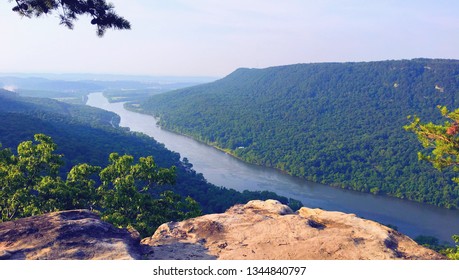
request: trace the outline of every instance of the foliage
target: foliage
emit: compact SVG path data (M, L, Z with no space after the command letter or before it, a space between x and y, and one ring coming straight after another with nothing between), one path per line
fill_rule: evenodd
M428 149L429 153L428 154L421 152L418 153L419 160L425 160L430 162L437 169L442 170L449 167L452 168L455 173L459 172L459 123L459 108L453 111L449 111L446 106L438 106L442 116L449 120L440 125L430 122L426 124L422 124L420 118L415 116L410 124L404 127L406 130L415 133L424 148ZM459 259L459 245L454 248L448 248L443 250L443 253L451 259ZM451 179L458 184L449 193L455 193L459 192L459 177L455 177ZM455 235L451 238L457 243L459 243L459 235Z
M459 172L459 136L458 138L459 130L459 108L452 112L451 112L444 106L438 106L442 116L448 119L443 125L437 125L432 123L422 124L420 122L420 118L415 116L410 124L404 127L408 131L414 132L417 136L424 148L431 149L431 155L427 155L421 152L417 153L420 160L426 160L432 163L434 167L441 170L444 168L452 166L455 172ZM457 177L452 179L459 184L459 178Z
M421 245L425 247L436 251L450 259L455 260L459 260L459 245L457 245L454 247L448 244L440 244L438 238L431 236L420 235L415 238L414 241ZM459 235L453 235L452 238L457 244L459 243Z
M452 237L456 244L456 248L448 248L441 252L444 253L449 259L458 260L459 260L459 235L453 235Z
M97 35L102 37L108 28L119 29L130 29L130 23L125 19L117 15L114 10L114 6L104 0L15 0L16 5L11 9L24 17L38 17L45 14L50 14L54 11L57 12L60 19L60 24L73 30L74 22L80 15L88 15L91 19L91 24L97 26Z
M44 135L36 135L35 140L40 142L36 146L31 141L27 141L20 144L17 149L17 156L12 154L9 150L2 150L0 154L0 205L2 216L1 221L10 220L14 218L35 215L41 213L56 210L60 202L52 193L50 186L57 186L62 187L62 180L56 176L61 163L60 156L52 153L55 149L55 145L50 138Z
M62 165L61 155L54 154L56 146L49 136L38 133L35 137L36 144L31 141L27 141L19 144L16 156L8 149L0 150L0 199L1 221L6 221L53 211L80 208L94 209L101 214L101 218L119 227L134 227L144 236L150 235L157 226L172 219L183 219L196 216L201 213L198 204L189 197L184 200L178 195L170 191L164 192L159 198L155 198L148 190L154 186L173 183L175 178L175 168L159 168L151 156L140 158L138 163L134 163L134 158L129 155L120 156L116 153L110 154L110 164L103 169L99 167L86 164L80 164L72 168L65 181L58 176L59 170Z
M398 197L448 208L459 208L459 191L451 182L452 172L443 173L431 169L427 162L419 162L416 157L416 148L411 144L415 136L404 132L402 126L407 124L406 115L418 113L420 117L436 120L436 104L459 107L459 60L443 60L416 59L411 60L358 63L336 63L302 64L261 69L239 69L223 79L212 83L153 96L141 104L141 111L159 117L159 124L164 128L190 136L198 140L220 148L247 162L275 168L312 181L354 190Z
M110 164L100 172L101 186L97 189L100 196L100 205L104 210L101 218L118 226L132 226L142 232L153 232L154 228L167 221L163 218L168 215L169 210L165 207L160 212L157 206L158 202L152 199L149 191L151 187L155 185L172 184L175 178L175 168L166 169L157 167L152 157L140 158L139 163L134 164L134 158L128 155L120 156L116 153L112 153L109 158ZM179 197L169 195L171 202L168 206L171 207L180 200Z

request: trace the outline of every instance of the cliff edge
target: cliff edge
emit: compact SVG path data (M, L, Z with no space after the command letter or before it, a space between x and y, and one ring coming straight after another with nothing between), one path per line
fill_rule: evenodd
M266 201L251 201L244 205L235 205L222 214L211 214L180 222L170 222L159 227L153 236L140 240L135 232L115 228L111 225L102 221L93 213L87 210L76 210L57 212L8 222L0 223L0 259L159 259L164 260L195 259L283 259L319 259L371 259L375 260L390 259L445 259L442 255L416 244L413 240L394 230L372 221L359 218L352 214L325 211L318 209L302 208L295 213L288 207L274 200Z
M394 230L376 222L359 218L352 214L325 211L318 209L312 209L304 207L295 213L287 206L281 204L277 201L269 200L265 201L251 201L247 204L234 206L222 214L213 214L203 216L177 223L167 223L159 227L153 236L141 241L149 251L143 251L151 259L245 259L258 260L262 259L333 260L339 259L352 260L417 259L444 259L442 255L419 245L408 237Z

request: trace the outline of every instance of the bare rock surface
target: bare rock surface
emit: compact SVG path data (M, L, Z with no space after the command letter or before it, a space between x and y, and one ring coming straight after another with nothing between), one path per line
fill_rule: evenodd
M222 214L211 214L180 222L173 222L164 224L157 229L153 236L142 240L144 256L150 259L235 259L239 260L250 259L279 259L283 260L298 259L310 259L321 260L332 259L361 260L370 259L374 260L397 259L444 259L442 255L418 245L410 238L392 229L370 220L361 219L352 214L325 211L317 209L302 208L295 213L288 207L274 200L252 201L244 205L235 205Z
M302 208L295 213L288 207L274 200L252 201L244 205L236 205L221 214L211 214L179 222L166 223L159 227L153 236L140 241L138 233L116 228L100 219L97 215L87 210L76 210L57 212L8 222L0 223L0 259L76 259L80 260L115 259L155 259L166 260L233 259L239 260L250 259L276 259L280 260L299 259L371 259L375 260L392 259L444 259L435 252L418 245L408 237L394 230L375 222L359 218L352 214L325 211L318 209Z
M97 215L87 210L72 210L52 213L0 223L0 259L64 259L92 260L135 259L139 259L139 239L132 233L125 230L115 228L111 224L101 221Z

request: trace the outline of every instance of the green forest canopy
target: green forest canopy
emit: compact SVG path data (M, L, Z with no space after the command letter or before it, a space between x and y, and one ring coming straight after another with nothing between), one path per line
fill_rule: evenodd
M408 123L407 116L414 114L432 120L439 120L437 105L459 108L459 60L447 60L415 59L409 60L357 63L330 63L302 64L261 69L239 69L219 81L155 96L142 103L140 109L130 108L159 117L159 124L168 129L191 136L203 142L219 147L248 162L276 168L295 176L322 183L360 191L393 196L450 208L459 208L459 189L451 180L451 172L442 173L432 169L428 164L417 160L417 152L420 147L415 144L415 137L402 129Z

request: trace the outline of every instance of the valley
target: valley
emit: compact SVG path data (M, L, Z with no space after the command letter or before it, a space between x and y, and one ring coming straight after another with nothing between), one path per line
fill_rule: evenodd
M434 206L383 196L376 196L315 183L291 176L271 168L258 166L246 163L216 149L185 136L162 129L156 125L156 120L151 116L126 110L123 103L109 103L102 93L91 93L88 99L88 105L114 112L120 116L120 126L128 127L133 131L139 131L151 136L171 150L180 153L182 159L186 157L197 172L202 173L209 182L216 185L241 191L247 190L258 191L268 190L283 196L289 197L299 200L307 207L354 213L361 217L396 226L401 232L414 238L420 235L427 235L434 236L445 242L451 243L451 236L459 231L459 211L439 208Z

